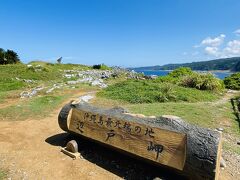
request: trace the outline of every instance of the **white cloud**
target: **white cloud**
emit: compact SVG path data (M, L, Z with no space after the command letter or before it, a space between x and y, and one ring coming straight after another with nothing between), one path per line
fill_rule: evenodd
M202 50L207 56L207 58L214 58L212 57L218 58L235 57L240 56L240 40L238 39L234 39L229 41L225 43L225 39L226 35L224 34L220 34L219 36L215 37L208 37L202 40L200 44L198 45L192 46L195 48L200 48L199 51ZM240 29L237 29L237 30L233 32L240 37ZM192 53L192 56L197 55L199 54L197 53Z
M205 49L204 50L207 55L213 56L218 58L233 57L240 56L240 40L233 40L228 42L225 48L221 49L220 49L217 47L213 47L209 46L205 47Z
M230 56L240 56L240 40L232 40L234 41L229 41L223 51L223 54L229 57Z
M220 35L214 38L208 37L203 40L202 39L201 45L214 47L218 47L219 46L223 43L226 36L224 34L220 34Z
M218 47L214 47L208 46L207 47L206 46L204 50L207 55L210 55L218 57L219 55L219 51Z
M238 30L234 31L235 34L239 36L240 36L240 29L236 29Z

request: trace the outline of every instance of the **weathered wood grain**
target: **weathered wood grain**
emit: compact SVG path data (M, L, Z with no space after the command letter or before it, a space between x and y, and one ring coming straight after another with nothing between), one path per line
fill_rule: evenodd
M114 147L125 151L145 158L162 164L167 166L182 170L184 166L186 153L186 134L174 132L167 130L155 127L149 126L135 122L129 122L123 119L119 118L109 115L99 114L92 112L81 110L74 108L71 117L69 130L87 137L109 145Z
M191 125L187 123L178 117L170 116L153 117L135 116L128 113L122 108L104 109L95 107L85 103L73 104L75 105L67 104L62 110L59 115L59 123L60 127L64 127L64 130L71 133L77 134L124 151L176 170L191 179L218 179L220 162L219 161L221 154L221 134L216 131ZM65 114L71 112L67 118ZM71 122L67 124L67 119ZM72 111L68 110L71 106ZM66 125L69 128L66 130Z

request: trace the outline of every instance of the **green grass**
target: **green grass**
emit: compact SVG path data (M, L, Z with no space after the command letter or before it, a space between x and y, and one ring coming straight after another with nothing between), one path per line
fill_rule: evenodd
M46 116L59 105L62 101L71 96L75 89L79 91L90 91L98 89L97 87L90 87L89 85L81 84L75 85L73 90L71 86L63 87L60 89L56 89L49 94L44 93L54 84L57 83L64 83L68 80L63 75L65 70L84 70L91 69L91 67L82 65L72 64L53 64L45 62L39 61L28 63L32 65L30 68L24 64L0 65L0 104L5 103L3 107L0 110L0 120L22 120L27 119L33 117L37 118L41 118ZM7 107L5 105L8 99L19 99L19 95L22 91L26 91L38 86L42 86L47 88L42 91L38 92L40 96L25 100L24 102L12 105ZM26 79L34 80L34 83L26 83L21 80ZM37 65L41 65L41 71L36 71L35 68ZM73 78L69 80L76 80ZM15 79L19 78L20 80ZM15 101L18 102L18 100Z
M5 98L6 98L7 94L6 92L1 92L0 90L0 103L4 102Z
M222 126L218 123L216 124L217 121L221 119L218 118L230 120L234 127L228 131L233 132L233 130L237 129L237 121L235 121L235 117L232 113L231 108L227 109L225 107L229 105L230 107L230 103L225 104L218 107L209 102L192 103L184 102L177 102L155 103L151 103L133 104L127 103L123 101L112 100L107 98L97 97L93 103L98 106L102 106L107 108L115 106L121 106L129 110L131 113L142 114L149 116L175 115L180 117L189 123L209 128L216 128L216 126ZM235 134L239 132L234 131Z
M78 69L79 71L79 69L84 70L93 69L89 66L78 64L61 64L55 63L57 64L51 63L50 63L42 61L33 61L28 64L30 64L34 66L39 65L44 66L42 67L47 67L57 70L74 70Z
M63 75L63 70L83 70L90 69L90 67L82 65L68 64L54 64L43 62L38 61L36 62L32 62L33 67L29 68L28 69L27 65L22 64L0 65L0 92L6 91L15 90L26 88L47 82L51 81L56 82L62 82L64 78ZM31 84L16 80L16 77L22 79L29 79L37 81L37 84ZM43 70L39 71L34 71L34 67L37 65L41 65Z
M211 128L224 127L226 133L236 135L240 135L240 132L238 127L238 123L234 115L230 106L230 101L225 104L217 105L210 103L177 103L171 102L169 103L165 103L143 104L128 104L124 106L134 113L139 113L150 116L151 115L159 116L164 115L174 115L180 117L191 124L198 125L202 127Z
M7 175L7 174L4 170L0 169L0 180L2 180L6 179Z
M168 83L161 83L147 80L143 81L137 81L129 80L114 84L110 86L97 94L102 97L106 97L115 100L120 100L131 103L143 103L166 102L171 102L185 101L190 102L209 101L213 101L219 98L219 95L213 92L207 91L203 91L191 88L187 88Z
M66 99L71 95L58 96L54 96L46 95L48 96L36 97L32 99L28 102L23 102L16 105L15 105L0 109L0 120L9 120L14 121L21 120L25 120L29 118L34 117L34 119L37 119L49 116L50 113L57 107Z

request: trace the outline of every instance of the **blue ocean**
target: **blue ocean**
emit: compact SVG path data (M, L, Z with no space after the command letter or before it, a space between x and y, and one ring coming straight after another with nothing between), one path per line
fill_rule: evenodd
M167 75L170 71L164 70L135 70L135 71L140 73L144 73L144 75L152 75L163 76ZM231 72L212 72L217 78L222 79L223 79L228 76L232 74Z

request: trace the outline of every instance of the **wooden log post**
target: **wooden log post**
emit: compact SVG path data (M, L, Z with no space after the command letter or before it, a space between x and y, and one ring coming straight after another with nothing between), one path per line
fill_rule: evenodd
M60 112L58 121L61 128L65 131L83 136L96 141L120 150L145 159L154 163L168 167L181 173L191 179L218 179L218 175L220 166L221 146L221 135L219 132L191 125L179 118L174 116L148 117L139 117L125 112L123 108L104 109L95 107L86 103L80 103L76 104L68 103Z

